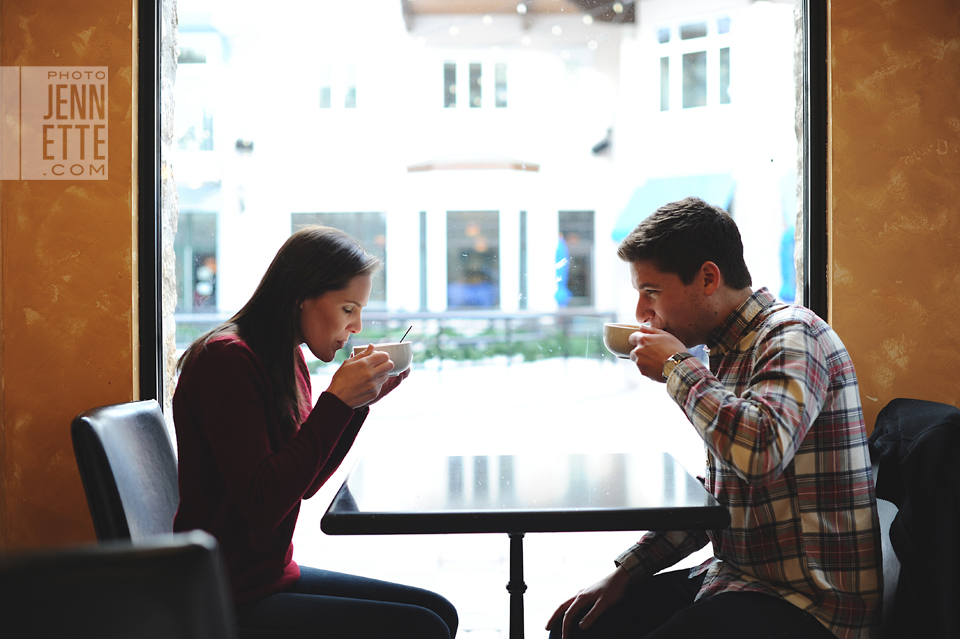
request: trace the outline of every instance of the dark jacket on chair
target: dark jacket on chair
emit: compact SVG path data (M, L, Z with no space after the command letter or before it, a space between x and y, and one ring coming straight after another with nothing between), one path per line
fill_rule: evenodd
M946 404L912 399L894 399L882 410L870 439L871 456L879 461L876 497L893 502L900 509L890 529L890 538L901 565L901 569L888 637L960 638L960 478L957 473L957 459L960 454L960 409Z

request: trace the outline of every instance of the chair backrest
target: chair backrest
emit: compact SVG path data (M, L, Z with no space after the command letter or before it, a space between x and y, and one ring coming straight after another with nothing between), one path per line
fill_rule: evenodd
M0 557L0 606L4 636L49 639L68 637L186 639L234 639L237 633L235 615L229 588L218 561L216 540L202 530L142 539L137 542L117 541L79 547Z
M173 532L173 520L179 501L176 457L161 409L156 401L149 400L99 407L80 413L72 422L71 433L77 462L97 536L100 541L130 539L135 541L154 535Z
M889 625L893 612L900 571L900 563L890 539L890 528L898 512L898 508L893 503L883 499L877 499L878 512L880 521L884 593L882 603L883 625L884 629Z

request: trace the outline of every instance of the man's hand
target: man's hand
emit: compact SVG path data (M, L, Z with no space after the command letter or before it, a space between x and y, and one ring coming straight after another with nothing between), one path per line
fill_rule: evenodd
M580 628L587 629L607 610L619 601L623 597L629 583L629 575L624 568L618 567L615 571L602 580L583 590L574 597L561 604L551 617L546 627L548 631L562 618L562 639L570 637L570 628L572 624L582 610L588 609L587 613L583 616L579 623Z
M662 376L664 363L676 353L687 350L686 346L679 340L668 332L645 325L641 325L638 331L631 334L628 339L635 348L631 351L630 358L645 377L661 383L664 381Z

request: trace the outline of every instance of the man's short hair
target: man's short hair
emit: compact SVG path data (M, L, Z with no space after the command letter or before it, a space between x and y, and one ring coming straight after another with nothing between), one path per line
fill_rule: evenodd
M631 263L650 261L659 271L677 274L684 284L690 284L703 264L709 260L717 265L727 286L737 290L751 286L752 279L744 260L742 240L737 225L727 212L696 197L689 197L664 205L640 223L618 246L618 256L624 261Z

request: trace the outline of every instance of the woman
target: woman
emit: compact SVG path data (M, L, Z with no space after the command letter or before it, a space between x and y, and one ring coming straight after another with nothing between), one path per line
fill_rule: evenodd
M318 225L297 230L281 247L250 300L234 317L197 340L180 359L181 373L173 401L179 460L180 504L173 524L176 531L202 529L217 537L232 586L242 637L406 637L451 639L456 635L457 613L448 601L435 593L410 587L299 566L292 560L292 539L302 499L312 497L342 462L367 416L370 405L392 391L410 372L388 378L393 365L386 354L369 348L341 364L328 387L311 407L310 375L299 346L304 343L317 358L328 363L361 326L361 310L367 303L378 262L347 234Z

